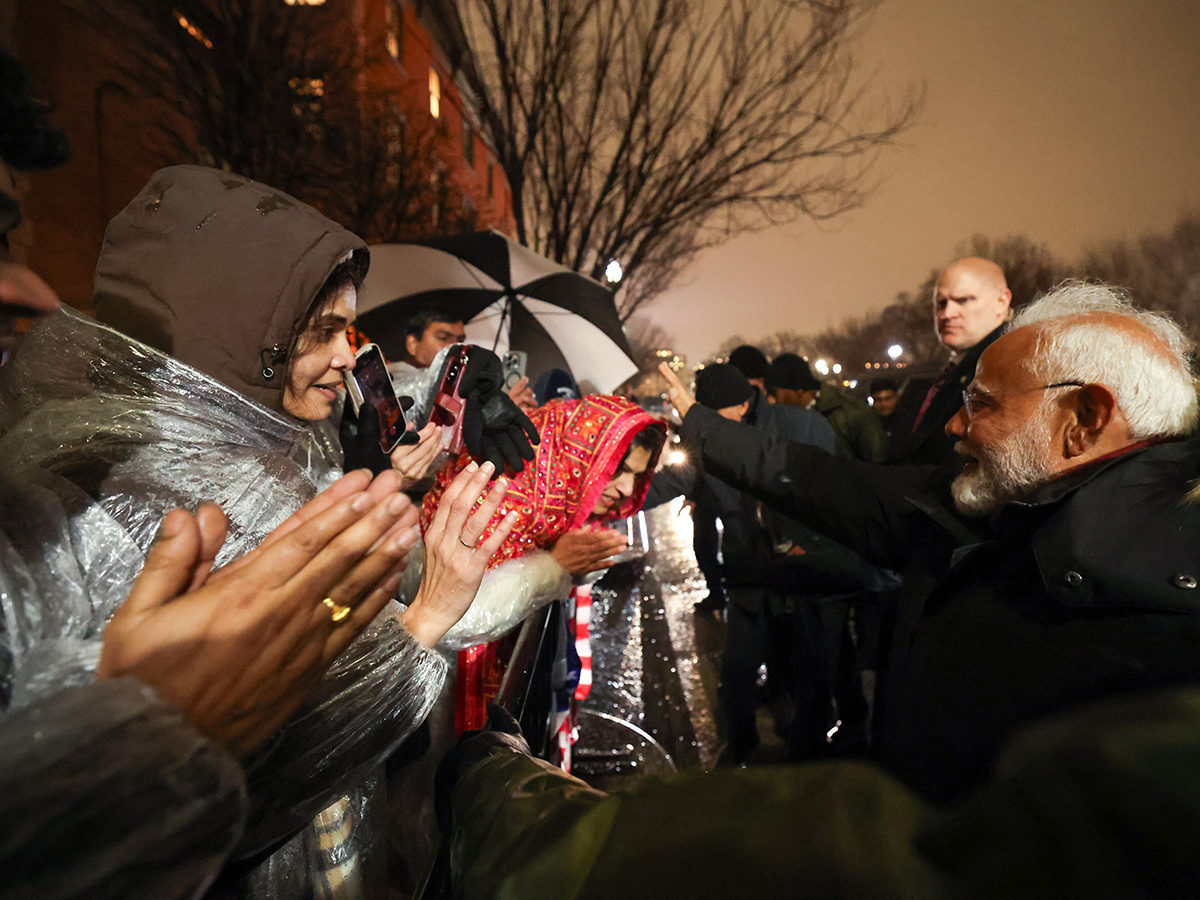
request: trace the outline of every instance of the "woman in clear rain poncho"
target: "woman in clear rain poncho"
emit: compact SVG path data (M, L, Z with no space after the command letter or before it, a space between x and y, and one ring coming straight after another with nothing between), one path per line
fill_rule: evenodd
M104 627L125 600L167 511L213 501L228 516L228 536L215 561L219 567L246 554L340 474L341 451L329 431L310 425L329 415L344 369L354 366L343 336L368 259L364 243L312 209L268 187L217 170L180 166L162 171L109 226L94 282L97 314L110 328L67 311L47 318L31 332L16 359L0 371L0 480L6 497L0 511L0 700L8 710L0 730L0 759L22 759L23 772L9 771L0 804L5 819L37 811L0 840L0 857L56 868L31 896L186 897L203 887L226 858L248 859L279 846L337 798L349 795L341 820L365 814L363 782L426 714L444 679L445 662L427 646L441 635L410 635L398 606L378 616L339 658L296 714L240 766L184 723L176 710L136 683L94 681ZM299 834L251 883L269 897L303 896L310 877L359 877L363 843L343 844L338 872L302 864L319 839ZM49 859L34 852L39 834L67 835L79 831L79 858ZM113 809L112 830L82 834L97 807ZM76 798L78 802L38 803L45 798Z

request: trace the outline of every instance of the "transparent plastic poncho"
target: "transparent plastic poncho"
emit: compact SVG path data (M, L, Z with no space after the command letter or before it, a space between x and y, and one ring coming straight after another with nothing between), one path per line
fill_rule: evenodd
M118 806L139 777L160 778L135 729L81 730L59 716L67 691L95 691L94 672L104 625L127 594L167 510L216 501L229 517L229 534L217 565L239 557L338 475L339 452L325 430L316 430L271 412L181 363L77 314L63 311L35 325L14 360L0 369L0 522L0 615L0 698L8 711L0 726L4 747L20 744L37 730L62 744L41 754L143 759L145 768L122 774L123 789L104 798L105 771L97 770L88 805L72 807L39 839L50 842L86 825L68 817L100 814L106 802ZM349 795L426 715L445 677L445 661L425 649L401 627L394 603L341 655L304 707L252 758L243 762L245 802L226 789L214 800L214 777L170 779L180 846L195 832L195 856L182 851L164 857L147 896L189 896L160 889L174 883L171 866L195 868L204 852L214 868L223 854L212 834L214 820L237 821L248 811L233 857L251 856L291 836L338 797ZM47 805L89 780L89 770L62 773L50 768L21 796L23 804ZM145 854L144 836L101 827L107 857L135 870ZM103 696L88 707L91 721L108 722L110 711ZM20 806L4 810L8 822L25 814ZM79 896L109 896L99 885ZM122 896L142 896L127 886ZM177 728L188 729L171 710Z

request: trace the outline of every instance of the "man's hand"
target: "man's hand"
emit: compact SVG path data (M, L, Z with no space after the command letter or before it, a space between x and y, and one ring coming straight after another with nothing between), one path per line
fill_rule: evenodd
M687 413L695 403L694 398L688 391L676 374L666 362L659 363L658 370L667 382L669 399L674 406L681 420L686 417Z
M481 466L472 462L449 483L425 533L425 569L417 594L403 617L409 631L427 647L432 648L465 613L474 599L490 559L510 533L517 519L515 511L508 513L488 539L480 542L481 533L493 516L508 488L505 478L498 479L476 511L470 514L495 470L491 463L486 462Z
M423 479L441 449L440 436L441 429L436 423L431 422L417 432L418 442L414 444L401 444L394 449L390 457L391 467L402 476L401 490L407 490Z
M177 509L165 516L162 531L128 597L105 630L98 678L133 675L179 707L200 730L240 757L259 745L291 715L336 657L378 613L394 593L416 537L416 510L406 496L397 492L400 476L388 471L372 481L368 473L359 470L345 476L277 528L257 549L210 575L211 562L225 539L225 518L217 506L203 506L195 515ZM332 616L343 608L348 611L339 622Z
M553 557L563 569L575 577L612 566L611 557L627 549L628 545L626 538L617 532L607 529L593 530L583 528L565 532L555 542L550 551Z
M529 386L529 378L524 376L508 390L507 394L521 411L527 412L537 408L537 404L535 394Z

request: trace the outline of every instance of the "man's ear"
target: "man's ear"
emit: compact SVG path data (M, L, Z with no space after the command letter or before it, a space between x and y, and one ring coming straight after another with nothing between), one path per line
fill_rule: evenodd
M1086 453L1095 445L1112 422L1117 409L1116 397L1107 387L1097 384L1089 384L1076 391L1070 403L1073 417L1068 424L1065 436L1065 451L1067 458L1074 458Z
M405 338L405 347L406 355L410 358L414 356L416 348L419 343L419 337L412 335L407 335Z

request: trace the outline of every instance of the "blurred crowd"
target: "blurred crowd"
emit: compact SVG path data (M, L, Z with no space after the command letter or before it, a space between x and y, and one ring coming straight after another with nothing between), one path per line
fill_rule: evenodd
M437 307L412 311L388 373L408 430L392 443L375 406L346 401L368 337L353 326L371 252L360 239L293 197L226 171L183 165L161 170L109 225L94 277L94 319L73 311L27 266L0 259L0 711L0 898L783 897L1200 896L1200 600L1200 452L1191 344L1177 324L1104 284L1066 283L1014 313L1003 270L989 259L958 259L943 270L929 299L947 364L934 378L871 382L868 401L817 376L803 357L742 347L685 383L663 364L673 416L668 423L623 397L584 393L566 371L522 372L466 339L465 323ZM685 772L606 794L570 774L578 711L594 679L588 633L592 583L635 549L624 520L680 496L687 499L708 594L695 611L721 624L719 772ZM0 147L7 173L61 164L70 150L15 81ZM779 734L787 760L765 765L763 722ZM21 219L15 191L0 196L4 233ZM660 463L670 439L686 449L684 464ZM517 661L527 636L539 649L530 665Z

